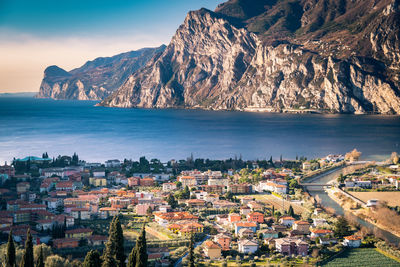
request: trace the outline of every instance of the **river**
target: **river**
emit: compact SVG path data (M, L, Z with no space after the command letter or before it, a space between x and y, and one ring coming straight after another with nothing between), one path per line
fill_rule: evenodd
M340 215L344 215L346 212L340 205L330 198L326 192L324 191L322 187L316 186L307 186L307 189L311 195L315 197L318 195L321 200L322 206L332 208L334 209L336 214ZM355 216L354 216L359 224L366 227L371 230L376 236L382 238L391 243L398 245L400 242L400 237L399 237L372 224ZM315 176L304 181L308 183L314 183L325 184L330 181L335 179L342 173L346 171L349 167L345 167L329 171L325 173Z

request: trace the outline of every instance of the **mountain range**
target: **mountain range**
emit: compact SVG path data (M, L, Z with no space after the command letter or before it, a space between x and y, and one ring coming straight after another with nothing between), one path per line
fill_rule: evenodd
M120 59L114 58L112 66L102 73L103 65L84 66L68 73L54 66L46 69L39 96L43 97L83 99L104 99L98 104L104 106L132 108L196 108L218 110L270 111L275 112L316 110L337 113L361 113L400 114L400 0L231 0L218 6L215 11L204 9L189 12L184 22L177 30L168 46L157 48L135 58L131 69L121 68Z

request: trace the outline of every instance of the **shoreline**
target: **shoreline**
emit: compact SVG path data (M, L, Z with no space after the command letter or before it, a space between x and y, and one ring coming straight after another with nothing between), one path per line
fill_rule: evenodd
M366 216L365 217L361 217L359 216L360 214L351 209L342 203L342 202L333 194L337 192L343 195L343 193L342 193L335 188L336 189L328 188L324 188L325 191L329 197L331 199L341 206L345 211L350 213L358 218L367 222L371 224L400 238L400 232L394 231L393 230L386 227L370 219ZM327 183L333 184L334 180L332 180Z

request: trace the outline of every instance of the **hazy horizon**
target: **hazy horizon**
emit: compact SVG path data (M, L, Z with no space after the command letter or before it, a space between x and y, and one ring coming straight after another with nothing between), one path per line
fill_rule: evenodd
M178 27L183 21L188 11L199 9L203 7L213 10L223 0L211 0L189 1L180 0L166 1L159 0L141 1L96 1L90 0L84 2L73 0L31 2L27 0L6 0L0 2L0 55L2 59L0 66L0 93L31 92L38 92L44 70L47 66L56 65L68 71L83 65L86 61L101 57L109 57L120 53L139 49L145 47L156 47L169 42Z

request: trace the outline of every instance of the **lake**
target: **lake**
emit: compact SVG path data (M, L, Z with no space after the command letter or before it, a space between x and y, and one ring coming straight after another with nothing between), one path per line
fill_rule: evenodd
M41 156L42 152L48 152L49 156L70 155L77 151L81 159L94 162L103 162L108 159L122 159L126 158L137 159L143 155L149 158L158 158L164 161L172 159L184 159L190 156L214 159L223 159L237 156L246 159L267 159L271 156L278 160L281 154L284 159L294 159L296 155L311 158L323 156L332 153L345 153L354 148L361 150L364 159L381 159L394 151L400 152L400 116L352 115L284 114L172 109L127 109L95 107L95 101L59 101L48 99L38 99L27 97L0 97L0 162L11 161L13 157L23 157L29 155Z

